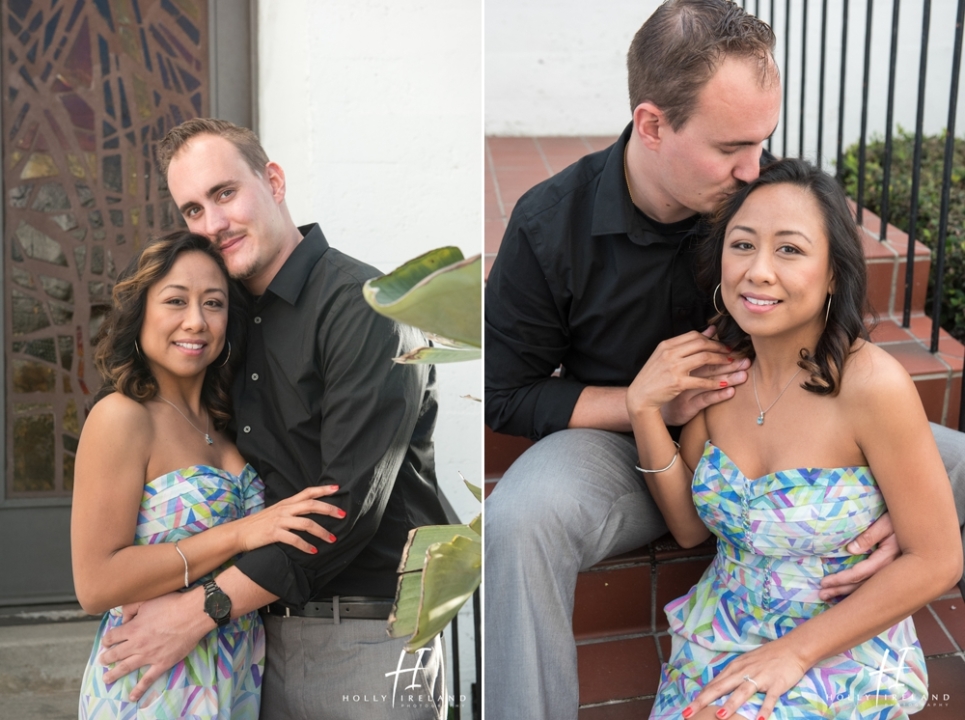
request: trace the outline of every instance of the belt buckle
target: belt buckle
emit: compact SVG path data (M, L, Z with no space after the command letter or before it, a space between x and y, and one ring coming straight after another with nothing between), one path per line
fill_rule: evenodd
M290 612L290 608L287 606L285 606L285 618L290 618L291 616Z

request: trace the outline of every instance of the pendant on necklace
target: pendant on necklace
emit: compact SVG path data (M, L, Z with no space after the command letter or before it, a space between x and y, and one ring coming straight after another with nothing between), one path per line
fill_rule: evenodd
M210 435L206 433L205 435L205 439L208 445L213 445L213 440L210 436ZM759 423L763 421L759 420Z
M764 413L761 413L757 419L757 421L756 421L758 425L763 425L764 423Z

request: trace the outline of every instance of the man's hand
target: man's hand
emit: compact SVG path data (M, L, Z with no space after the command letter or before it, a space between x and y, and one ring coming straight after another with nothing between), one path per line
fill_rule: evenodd
M876 545L878 546L869 557L846 570L824 577L821 582L820 598L825 601L852 593L866 580L895 560L901 554L893 529L889 514L885 513L864 532L847 545L847 550L854 555L866 554Z
M628 412L633 413L633 409L648 405L657 406L666 425L684 425L706 406L731 398L735 392L732 386L746 381L749 361L745 359L735 361L730 355L727 346L710 338L717 331L713 325L700 333L692 332L661 342L636 377L628 390L627 401Z
M127 674L145 666L150 666L131 693L130 701L135 702L141 698L155 680L189 654L204 636L215 627L215 623L203 610L204 591L201 587L185 593L174 592L124 609L124 624L105 633L103 643L108 649L100 654L99 661L105 665L115 664L104 677L105 683L112 683Z

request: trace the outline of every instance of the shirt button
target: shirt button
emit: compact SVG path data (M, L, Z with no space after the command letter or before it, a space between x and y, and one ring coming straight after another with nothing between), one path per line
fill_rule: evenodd
M247 434L248 433L250 433L251 429L251 427L247 425L243 427L243 432Z
M259 378L259 374L257 373L252 373L251 377L252 381L257 381Z
M262 318L259 316L255 316L253 320L253 321L255 324L259 324L262 322Z

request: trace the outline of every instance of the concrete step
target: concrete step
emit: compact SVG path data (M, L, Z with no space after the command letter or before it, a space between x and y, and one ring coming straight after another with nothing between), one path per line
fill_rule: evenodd
M72 622L20 625L0 627L0 706L6 702L6 696L22 693L50 693L64 691L79 691L80 682L89 657L99 621L86 620L81 622Z

